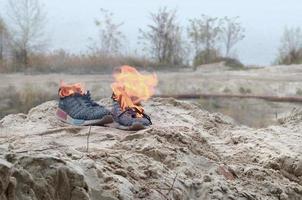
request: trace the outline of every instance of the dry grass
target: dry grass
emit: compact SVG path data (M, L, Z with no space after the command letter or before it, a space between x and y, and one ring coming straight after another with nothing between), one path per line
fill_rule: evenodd
M154 62L146 57L140 57L136 55L110 55L93 53L81 54L72 54L67 52L63 50L59 50L47 54L43 53L30 55L29 60L29 65L26 67L20 65L12 62L7 62L0 64L0 73L26 72L27 73L58 73L81 74L106 73L110 73L117 67L124 65L130 65L135 67L139 69L148 70L146 71L155 70L177 70L188 66L169 66Z
M9 114L22 112L23 113L27 113L31 108L40 104L46 101L56 99L56 94L52 94L38 87L31 84L25 84L21 90L17 90L14 86L9 86L3 90L1 95L0 98L0 118L4 117L4 116Z

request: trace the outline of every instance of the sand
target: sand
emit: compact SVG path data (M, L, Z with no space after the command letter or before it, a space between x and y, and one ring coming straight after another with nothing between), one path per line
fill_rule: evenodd
M248 200L260 199L265 200L285 200L290 199L297 200L302 199L302 111L294 110L290 115L279 120L279 125L261 129L253 129L248 127L236 125L234 120L221 114L207 112L190 103L169 99L155 98L144 104L145 109L152 119L154 125L148 129L135 132L124 131L106 127L92 127L89 135L89 127L75 127L64 124L56 119L54 115L57 105L56 101L47 102L32 109L28 114L10 115L0 120L0 200L53 200L146 199L196 199L205 200L209 199ZM110 106L110 99L102 99L100 103Z
M271 66L263 68L240 70L232 70L220 64L210 64L208 65L200 66L197 71L187 70L176 72L169 72L155 71L158 76L159 82L156 92L157 95L165 94L166 95L211 93L226 94L244 94L246 91L248 94L259 95L286 96L301 96L302 90L302 65L278 66ZM13 74L0 74L0 92L6 92L9 86L14 87L19 91L23 91L25 86L29 87L33 89L47 91L48 93L56 95L57 93L58 84L63 80L68 83L83 82L96 98L104 98L110 96L112 92L110 85L113 81L112 74L84 74L80 75L62 74L43 74L35 75Z

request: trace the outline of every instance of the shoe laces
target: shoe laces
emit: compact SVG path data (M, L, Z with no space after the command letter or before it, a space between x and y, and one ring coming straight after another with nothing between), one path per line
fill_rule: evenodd
M149 116L143 112L141 112L138 110L134 108L127 108L127 109L118 115L118 119L119 118L126 113L128 113L132 116L130 117L136 118L137 114L138 113L142 115L143 115L143 117L147 119L150 123L152 126L152 122L150 116Z
M84 104L89 107L98 106L98 104L91 99L91 94L88 90L86 93L87 94L82 95L82 99L84 100Z
M128 113L132 116L130 117L136 118L137 115L135 114L139 113L140 114L149 121L152 126L152 122L150 116L139 110L134 108L129 108L129 107L124 110L126 111L124 111L117 116L119 118L126 113ZM118 104L117 100L115 99L114 92L111 97L112 100Z

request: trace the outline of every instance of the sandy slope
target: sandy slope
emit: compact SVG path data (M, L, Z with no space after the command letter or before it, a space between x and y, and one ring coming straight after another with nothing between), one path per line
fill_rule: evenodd
M47 102L31 110L28 115L10 115L4 118L0 122L0 199L45 200L128 199L240 199L252 200L257 199L283 199L302 199L302 112L295 111L288 117L280 120L280 125L261 129L254 129L235 125L232 119L219 114L211 114L205 111L198 109L195 105L170 99L162 99L156 98L145 104L146 110L150 113L154 124L151 128L136 132L127 132L106 127L92 127L89 139L89 147L87 152L88 127L72 127L61 123L54 116L56 101ZM109 99L105 99L100 102L110 106Z

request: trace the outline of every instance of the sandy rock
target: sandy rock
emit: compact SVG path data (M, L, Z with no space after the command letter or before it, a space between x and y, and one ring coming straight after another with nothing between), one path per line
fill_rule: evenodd
M11 194L12 187L14 187L14 181L15 180L11 179L12 167L12 165L8 162L2 159L0 159L0 199L7 200L7 199L11 199L13 194Z
M218 114L207 112L192 104L170 99L156 98L144 104L145 109L152 119L154 125L148 129L135 132L129 132L106 127L92 127L89 139L89 149L87 149L87 136L89 127L75 127L64 124L57 120L54 115L57 105L56 101L47 102L31 110L28 115L9 115L1 120L0 135L0 194L1 200L56 200L141 199L242 199L262 199L266 200L293 199L302 199L302 177L301 118L300 111L296 111L284 119L280 126L273 126L263 129L254 129L237 125L228 117ZM109 106L111 100L103 99L100 103Z

